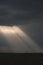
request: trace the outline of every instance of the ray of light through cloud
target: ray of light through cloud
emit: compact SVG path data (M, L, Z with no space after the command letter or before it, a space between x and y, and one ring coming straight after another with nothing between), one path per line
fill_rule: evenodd
M22 30L19 26L0 26L0 33L1 33L5 36L8 41L11 48L13 52L41 52L41 49L30 37L23 31ZM21 49L21 50L20 51L20 49Z

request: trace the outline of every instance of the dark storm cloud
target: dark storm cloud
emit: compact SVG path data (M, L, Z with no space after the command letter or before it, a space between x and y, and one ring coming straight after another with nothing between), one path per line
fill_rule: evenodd
M42 10L43 2L42 4L43 1L38 0L40 1L35 0L37 1L31 0L6 0L2 1L4 0L0 1L0 24L8 24L6 23L11 24L22 24L29 23L30 19L32 22L32 19L43 19L43 8ZM20 23L20 21L21 21L21 22Z
M22 21L28 20L30 20L28 19L32 16L31 15L34 11L33 10L31 11L20 10L16 9L18 10L14 9L12 9L11 6L7 5L8 6L4 5L0 5L0 21L3 23L4 20L4 25L6 23L10 24L8 23L16 23L17 22L18 23L17 21L21 21L24 20ZM19 24L20 23L22 22L19 22Z

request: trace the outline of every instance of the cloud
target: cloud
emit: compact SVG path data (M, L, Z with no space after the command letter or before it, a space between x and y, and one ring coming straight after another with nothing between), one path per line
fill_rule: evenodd
M25 24L29 23L30 19L32 22L32 19L43 19L43 17L42 18L41 15L43 16L43 13L42 13L40 9L40 11L36 9L33 9L32 7L32 10L30 6L29 10L26 10L22 8L21 10L21 5L18 9L18 7L13 5L7 5L9 4L5 5L0 5L0 25L3 24L9 24L7 25L12 24L23 24L27 23ZM38 11L39 11L39 12L38 13Z

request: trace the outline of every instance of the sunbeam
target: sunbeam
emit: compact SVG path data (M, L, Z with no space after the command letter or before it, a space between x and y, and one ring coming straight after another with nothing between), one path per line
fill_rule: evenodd
M24 51L29 52L41 52L41 48L29 37L24 31L23 32L19 26L0 26L0 33L4 34L4 35L7 39L9 43L9 44L11 47L13 52L26 52Z

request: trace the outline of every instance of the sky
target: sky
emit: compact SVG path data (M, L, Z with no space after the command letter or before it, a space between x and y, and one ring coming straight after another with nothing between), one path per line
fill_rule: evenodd
M41 19L42 21L43 17L43 1L37 0L33 1L35 0L1 0L0 3L0 24L20 24L29 23L30 20L35 19ZM19 21L24 21L22 22ZM4 22L3 23L3 21L4 21Z
M26 36L25 35L26 39L30 38L32 41L33 42L29 42L30 41L28 40L25 41L24 43L23 38L22 41L20 41L21 39L20 39L22 34L20 34L19 38L20 37L18 41L18 36L15 34L14 33L14 37L13 37L12 33L11 36L12 34L11 38L9 38L10 42L11 40L10 40L12 37L14 38L12 39L13 40L12 43L16 45L12 45L14 46L13 50L11 48L10 51L13 51L15 50L15 52L30 52L34 51L35 52L34 48L35 49L34 47L36 46L32 47L33 50L30 50L26 47L29 46L29 45L24 46L26 45L24 44L27 43L26 41L28 41L28 43L28 44L31 43L34 45L35 43L36 45L37 51L38 51L41 49L38 50L38 46L39 47L43 50L43 1L39 0L0 0L0 26L3 25L4 26L8 25L8 26L12 25L15 26L15 25L21 29L22 29L22 31ZM11 45L6 38L4 34L0 33L0 49L1 47L0 51L3 51L1 50L4 46L5 47L9 50L9 49L11 46ZM17 38L17 43L16 41ZM34 40L34 44L33 43ZM18 43L18 47L17 45ZM18 34L19 36L19 33ZM5 48L4 49L5 51Z

